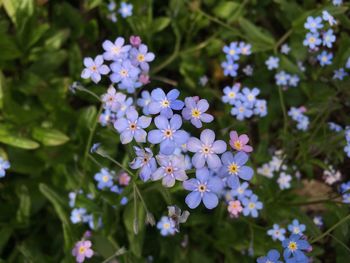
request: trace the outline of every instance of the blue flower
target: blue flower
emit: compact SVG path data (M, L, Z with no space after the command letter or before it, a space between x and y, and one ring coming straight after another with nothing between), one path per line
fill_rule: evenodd
M132 65L130 60L123 60L122 62L118 61L111 64L110 66L113 72L110 76L111 81L114 83L119 83L119 88L122 89L126 89L128 93L133 93L136 87L141 86L141 83L138 83L138 79L137 79L140 72L140 70L136 67Z
M234 155L230 152L225 152L221 157L223 165L222 166L220 170L220 174L228 177L227 182L228 186L234 189L238 187L240 183L239 182L239 178L240 178L247 181L251 180L252 177L254 173L252 168L248 166L245 165L249 158L247 154L243 152L238 152L238 153Z
M210 123L214 120L213 116L207 113L204 113L208 110L209 106L209 103L204 99L199 100L198 102L192 97L187 97L185 100L185 107L182 111L182 115L185 120L190 120L191 123L197 128L201 128L202 126L202 122L206 123Z
M307 130L307 129L309 125L309 118L307 116L303 115L302 116L298 121L297 127L298 129L303 131Z
M306 230L306 226L303 224L299 224L299 221L296 219L294 219L291 224L288 225L288 230L293 234L295 234L302 235L305 230Z
M322 216L314 216L313 221L316 226L320 228L322 227L324 223L323 224L323 220Z
M344 147L344 152L346 153L346 157L347 155L350 159L350 143L349 143Z
M266 66L267 64L268 70L277 69L279 66L279 58L277 57L271 56L268 58L269 59L265 61Z
M257 263L283 263L283 262L279 260L280 254L277 250L273 249L268 252L267 256L260 257L257 259Z
M337 23L333 16L329 14L329 12L325 10L323 11L322 12L322 17L324 21L329 21L327 22L331 25L330 26L336 25L334 24L338 24Z
M159 229L162 236L174 235L176 231L175 222L170 218L166 216L163 216L159 222L157 224L157 228Z
M348 57L345 67L348 69L350 69L350 57Z
M281 53L286 54L286 55L289 54L289 53L291 49L288 44L283 44L281 47Z
M141 107L143 112L146 115L150 115L148 107L152 100L150 92L145 90L141 92L141 99L140 97L137 101L137 105Z
M323 45L329 48L331 48L336 39L335 34L334 36L333 31L334 30L331 29L327 30L324 34L323 32L322 38L323 36L322 43Z
M290 76L288 80L288 85L291 87L297 87L300 80L299 76L297 75L290 75Z
M248 197L252 195L252 190L248 189L249 185L247 182L243 182L243 183L239 185L235 188L230 191L230 195L233 197L237 197L240 200L244 199L242 198Z
M169 120L164 116L160 115L155 118L154 121L155 124L158 129L156 130L151 130L148 134L148 141L153 144L160 144L160 153L167 155L171 155L174 151L176 147L186 143L189 137L188 133L180 129L182 125L182 120L180 115L176 114Z
M221 63L221 67L222 67L224 71L224 75L227 76L236 77L237 75L237 71L239 67L239 65L235 63L234 62L232 59L228 59L228 60Z
M279 240L279 241L283 241L285 239L285 235L286 231L284 228L279 228L281 227L277 224L274 224L272 229L269 229L267 232L268 235L271 236L274 241Z
M266 116L267 114L267 105L266 100L256 100L255 106L254 109L254 114L259 116L262 117Z
M140 67L144 73L149 71L149 66L148 62L149 62L153 61L155 57L154 53L148 52L148 48L146 45L142 44L137 48L133 48L130 53L131 58L134 66L140 66Z
M286 86L288 83L288 81L290 77L290 75L284 71L279 71L275 76L276 84L280 86Z
M320 53L317 57L317 59L322 67L327 65L331 65L332 64L333 54L331 52L329 53L326 51L322 51L322 53Z
M332 131L338 132L342 131L342 127L339 125L333 122L328 122L329 129Z
M187 150L191 152L195 153L192 159L192 163L195 168L199 169L204 167L206 163L210 169L214 169L219 168L222 164L218 154L221 154L226 151L227 146L225 142L221 140L215 140L215 132L209 129L206 129L201 132L200 137L200 141L198 138L192 137L188 140L187 145Z
M260 210L264 207L263 206L262 202L258 201L258 199L257 195L253 194L248 198L243 198L242 201L243 206L244 204L243 215L246 216L250 215L255 218L258 217L258 210Z
M334 6L339 6L343 4L343 0L333 0L332 2Z
M183 182L183 186L185 190L192 191L186 197L185 201L189 208L193 209L199 206L199 205L202 200L206 208L211 209L215 208L218 204L218 194L223 188L223 184L222 180L218 177L210 176L209 170L206 168L196 169L196 177Z
M307 263L308 259L305 255L303 251L307 250L306 251L310 248L310 244L305 240L301 239L301 236L299 235L292 234L291 236L283 241L282 240L282 245L284 249L284 251L283 255L286 262L305 263Z
M242 55L250 55L251 53L251 46L252 48L251 44L247 44L244 42L239 42L239 46L240 52Z
M243 120L244 118L248 118L252 116L253 114L253 112L249 104L249 103L246 102L236 101L232 109L231 110L231 115L236 116L237 119L239 120Z
M175 185L175 180L182 181L184 181L188 179L188 178L185 171L185 160L183 155L173 155L169 156L165 155L158 155L157 160L160 166L152 175L152 180L158 180L162 179L162 184L167 187L171 187Z
M156 88L151 92L152 102L149 104L148 109L151 115L152 114L157 114L159 113L167 118L171 118L173 114L173 110L181 110L184 106L184 102L181 102L183 101L176 99L178 98L180 93L177 89L173 89L166 94L164 92L161 88Z
M323 28L322 19L322 18L318 16L318 17L315 18L311 16L310 16L306 18L308 19L307 20L304 25L305 29L309 29L311 33L316 33L318 30L319 29Z
M322 41L319 37L319 35L316 31L316 33L307 33L305 40L303 41L303 45L310 48L310 49L314 49L322 43Z
M250 89L246 87L242 89L241 100L247 103L252 108L256 101L256 97L260 94L260 90L257 88Z
M124 206L125 205L128 203L128 198L124 196L124 197L121 198L120 203L120 204Z
M223 89L224 95L223 97L222 95L222 100L224 103L228 103L232 105L234 105L236 101L239 97L239 94L240 84L236 83L231 87L227 86Z
M82 222L86 222L86 220L87 212L85 208L74 208L71 212L70 221L74 224Z
M109 110L104 110L100 115L99 117L99 121L100 123L103 127L108 125L108 124L112 122L115 117L115 114Z
M130 143L134 137L136 142L144 143L146 140L147 133L144 129L148 127L150 124L152 119L151 117L141 116L139 118L138 112L133 108L129 108L126 113L126 118L121 118L117 119L114 123L114 127L120 134L121 143L124 144Z
M5 169L6 170L10 168L10 163L6 160L1 157L0 158L0 178L4 177L6 173Z
M106 168L102 168L99 172L95 174L94 178L98 183L98 189L111 188L113 185L113 174Z
M101 79L101 75L105 75L109 73L110 71L109 67L108 66L103 64L104 61L102 56L98 55L94 60L92 58L88 57L84 58L84 65L86 68L82 71L81 76L84 80L85 79L91 78L92 82L98 83Z
M129 45L125 45L124 47L125 39L122 37L118 37L114 42L107 40L103 42L102 46L105 51L103 54L104 59L107 60L112 60L116 61L120 59L125 59L127 55L127 52L130 50L131 46Z
M157 168L157 166L156 161L150 148L146 148L144 149L134 146L134 150L136 154L136 156L134 160L129 164L130 168L134 169L138 169L141 168L139 174L141 180L145 182L149 180L152 174Z
M128 4L124 2L121 2L121 7L119 8L119 12L123 18L125 18L131 16L132 16L133 5L132 4Z
M241 50L238 46L238 43L236 42L231 42L229 46L224 46L223 48L223 52L226 53L226 56L228 60L232 60L234 61L239 59L239 57Z
M118 109L116 113L116 117L119 118L123 117L128 109L134 106L130 106L133 104L133 99L130 97L126 99L126 95L119 103L120 103Z
M345 72L344 68L339 68L341 69L335 70L334 71L333 79L343 80L344 78L345 77L349 75L347 74L349 73Z

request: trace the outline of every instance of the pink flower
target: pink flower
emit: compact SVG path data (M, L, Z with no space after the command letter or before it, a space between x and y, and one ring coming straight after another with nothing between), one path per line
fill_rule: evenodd
M142 84L146 85L146 84L150 83L149 76L150 75L141 74L139 78L139 80Z
M237 218L239 214L240 213L241 213L243 209L241 205L241 202L237 200L235 201L230 201L228 205L228 212L229 212L231 217L233 217Z
M131 45L134 47L138 47L141 43L141 38L138 36L131 36L129 40Z
M247 144L249 141L249 137L245 134L243 134L238 137L238 135L236 131L231 131L230 134L230 142L229 142L232 148L238 151L242 151L247 153L252 152L253 148Z
M72 251L72 254L75 258L76 256L76 262L80 263L84 262L85 258L90 258L92 257L94 253L92 249L90 248L92 244L91 241L87 240L88 241L81 240L83 241L78 241Z
M129 184L131 177L125 172L124 172L120 174L118 178L119 184L123 186L127 186Z

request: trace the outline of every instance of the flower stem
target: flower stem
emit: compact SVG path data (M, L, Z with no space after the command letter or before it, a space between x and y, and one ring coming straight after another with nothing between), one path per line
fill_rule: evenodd
M282 46L283 41L284 43L288 37L292 34L293 30L291 29L288 31L279 39L274 48L275 53L277 53L278 48L281 44Z
M281 87L278 87L279 96L281 108L283 113L284 121L284 134L285 136L287 132L288 120L286 109L285 102L284 104L284 99Z
M341 225L349 219L350 219L350 214L340 220L326 231L325 232L314 239L310 241L311 244L316 242L322 239L326 236L328 235L335 229L339 226Z
M119 249L115 252L115 253L100 263L107 263L116 257L117 257L125 253L126 253L126 249L123 247Z

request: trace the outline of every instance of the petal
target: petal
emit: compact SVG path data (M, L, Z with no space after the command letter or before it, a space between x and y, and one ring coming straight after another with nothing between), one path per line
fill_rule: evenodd
M104 50L108 51L113 48L114 45L113 44L110 40L107 40L103 42L102 46Z
M243 151L248 153L253 151L253 148L251 146L247 145L245 145L242 150L243 150Z
M181 145L186 143L188 140L188 135L189 137L188 133L183 130L177 130L173 135L174 141L175 141L177 145L181 146Z
M158 129L163 130L168 129L169 125L169 122L167 118L161 115L157 116L154 120L155 124Z
M136 108L130 107L126 112L127 119L133 122L135 122L138 118L138 112L134 109Z
M192 137L188 140L187 145L187 150L191 152L198 152L202 147L202 143L198 138Z
M202 113L200 117L200 120L206 123L209 123L213 121L214 119L215 118L211 115L206 113Z
M237 189L239 186L239 181L238 176L234 175L232 175L228 177L227 182L228 186L233 189Z
M83 63L85 67L90 67L94 66L94 62L92 58L91 57L87 57L86 59L85 57Z
M175 130L178 130L182 125L182 119L180 115L176 114L170 119L170 127Z
M201 200L201 196L199 192L191 192L191 193L187 195L185 201L189 208L194 209L200 204Z
M227 146L225 142L221 140L218 140L214 142L212 146L212 150L216 153L220 154L226 151Z
M216 194L210 192L206 192L205 194L204 192L203 198L203 202L206 207L206 208L211 209L215 208L218 204L218 198Z
M150 143L155 144L159 144L163 139L163 135L161 131L159 130L153 130L148 133L148 137L147 138Z
M93 74L92 72L91 79L94 81L92 82L98 83L101 79L101 75L98 73L94 72Z
M163 141L162 141L160 145L160 151L162 154L169 155L173 154L174 151L176 146L175 142L172 140L167 139Z
M200 136L200 140L206 145L210 145L214 142L215 138L215 134L212 130L208 129L206 129L202 131Z
M133 138L133 133L131 131L127 130L125 130L125 131L121 133L120 138L122 144L126 144L130 142L131 142L131 141Z
M214 154L210 154L207 156L207 160L208 166L210 169L214 169L219 168L222 164L220 158L219 159L218 155Z
M201 183L206 183L209 179L210 174L208 169L206 168L201 168L196 170L196 177L199 181Z
M164 177L162 181L162 184L167 187L171 187L174 186L175 182L175 178L169 175L168 175Z
M176 89L172 89L172 90L168 92L167 97L168 99L172 101L172 100L176 100L180 94L179 90Z
M184 102L183 102L180 100L175 100L173 101L172 101L170 106L171 106L172 109L177 110L181 110L184 106Z
M242 152L238 152L234 157L234 159L235 163L236 163L240 166L244 165L247 161L248 161L249 157L246 153Z
M141 129L137 130L136 129L134 136L136 142L145 143L146 141L147 134L145 130Z
M200 168L204 167L206 159L205 159L204 155L200 153L196 153L192 158L192 163L194 167L198 169L199 168Z
M192 178L183 182L183 187L185 190L194 191L196 188L197 190L198 180L196 179Z
M124 118L119 118L121 119L117 119L114 123L114 128L120 133L126 129L127 129L128 125L128 121Z
M203 113L207 111L209 107L209 104L207 100L203 99L202 99L198 101L197 106L199 110L199 111Z
M226 164L227 165L233 162L233 156L232 152L228 152L230 151L224 153L224 155L223 153L221 157L223 164Z
M97 57L96 55L95 62L96 66L98 67L102 65L104 61L103 58L103 56L102 55L98 55Z
M222 190L224 185L223 186L223 182L220 178L216 177L211 177L213 178L210 178L207 185L208 189L209 189L213 192L218 193Z
M165 98L165 94L163 90L161 88L158 88L154 89L151 93L151 95L153 99L159 101Z
M100 74L105 75L109 73L110 72L110 68L108 66L104 65L103 65L98 68L100 69L98 69Z
M157 169L152 175L152 177L151 175L153 181L159 180L165 176L164 169L161 167Z
M243 179L248 181L252 179L254 172L252 168L247 166L244 166L239 169L239 173L238 176Z
M158 101L154 102L155 101L151 102L148 106L148 109L151 115L152 114L156 114L160 112L161 110L161 106L159 102Z
M231 131L230 134L230 138L232 141L236 141L238 139L238 135L236 131Z
M139 121L137 123L139 127L143 128L147 128L150 124L152 120L152 118L151 117L142 116L137 120Z
M195 118L193 118L192 117L191 122L195 127L199 129L200 128L202 127L202 123L199 119Z
M243 134L239 136L239 140L243 143L241 144L247 144L249 141L249 137L245 134Z
M83 70L81 74L81 76L83 79L87 79L90 78L90 77L92 73L92 71L91 70L86 68L86 69Z

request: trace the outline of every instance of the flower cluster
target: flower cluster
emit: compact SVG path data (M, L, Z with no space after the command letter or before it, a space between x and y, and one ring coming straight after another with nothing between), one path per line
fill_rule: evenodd
M300 224L298 220L294 219L291 224L288 225L288 230L291 234L287 239L285 236L286 231L284 228L280 228L278 224L274 224L272 229L268 230L267 234L272 237L273 240L279 240L284 250L283 255L285 262L291 262L305 263L309 262L309 258L305 254L305 252L310 252L312 249L311 245L307 242L306 237L303 233L306 229L305 224ZM277 263L283 263L279 259L281 254L275 249L273 249L268 252L267 256L260 257L257 259L257 263L266 263L270 262Z
M296 168L295 166L289 167L285 164L283 164L283 153L280 151L276 151L270 162L264 164L260 167L257 170L258 174L262 175L270 179L274 177L274 173L278 174L277 182L281 190L287 189L291 188L292 174L296 175L295 176L295 177L300 178L300 173Z
M240 58L241 55L247 56L251 54L251 45L244 42L231 42L228 46L224 46L223 49L224 54L225 53L226 57L226 61L222 62L221 66L224 71L224 75L227 76L236 77L238 74L238 70L239 66L238 62Z
M297 122L297 129L302 130L300 131L305 131L308 129L309 123L309 117L304 114L306 112L306 108L304 106L297 108L293 107L292 106L288 112L288 114L293 120Z
M290 74L286 72L283 70L276 72L275 77L276 85L281 86L286 89L289 87L297 87L300 81L300 79L298 75L294 74Z
M102 168L99 172L95 174L94 178L97 183L97 188L101 190L107 189L114 193L121 194L123 190L123 187L129 185L129 184L131 177L125 172L121 172L117 177L114 171L110 171L110 170L106 168ZM118 183L115 182L117 181Z
M10 162L6 160L1 157L0 158L0 178L4 177L6 174L6 170L10 168Z
M267 106L266 100L256 98L260 94L260 90L257 88L249 89L248 87L244 87L241 91L241 83L236 83L231 87L228 86L223 89L224 94L222 97L222 101L227 104L232 105L231 115L235 116L237 120L244 120L245 118L249 118L254 115L258 116L263 117L267 115Z
M133 6L131 3L121 2L120 5L119 9L117 9L117 5L114 0L111 0L107 6L108 12L108 17L113 23L117 22L117 13L118 13L124 18L128 18L126 17L132 16Z
M119 89L124 90L128 93L134 93L134 90L149 82L148 71L149 73L149 62L153 61L155 57L154 53L148 52L148 47L144 44L141 43L141 38L133 35L130 39L130 45L125 45L125 40L123 37L119 37L113 42L109 40L104 41L102 45L104 52L102 55L98 55L95 59L88 57L84 59L84 66L86 67L82 72L81 77L85 79L90 79L97 84L101 79L101 75L106 75L110 73L109 77L111 82L119 87ZM104 60L112 62L109 66L104 64Z
M322 13L322 17L320 16L315 17L309 16L303 27L309 31L306 36L303 42L303 45L309 48L310 51L315 52L319 51L320 47L322 46L325 48L333 48L333 43L337 40L333 30L331 27L337 23L334 18L328 11L324 10ZM323 50L316 56L317 61L319 62L322 67L332 64L333 57L333 53Z

